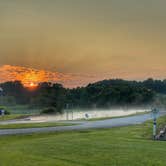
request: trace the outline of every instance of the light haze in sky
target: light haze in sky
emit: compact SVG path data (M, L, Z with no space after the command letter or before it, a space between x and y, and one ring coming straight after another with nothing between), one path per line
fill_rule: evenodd
M87 75L93 75L94 80L99 80L105 78L118 78L142 80L151 77L159 79L165 78L166 64L166 12L165 8L166 4L166 0L26 0L0 0L0 65L4 70L4 65L19 66L30 68L34 68L38 70L46 70L51 72L70 73L80 75L84 83L92 81Z

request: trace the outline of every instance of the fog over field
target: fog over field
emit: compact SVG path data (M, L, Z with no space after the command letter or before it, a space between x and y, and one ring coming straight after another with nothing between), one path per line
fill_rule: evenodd
M64 110L64 112L63 114L49 115L31 116L30 119L33 121L46 121L63 120L80 120L87 119L104 118L109 117L109 118L125 116L130 115L149 112L152 110L149 108L132 108L128 109L120 108L118 109L89 109L69 110Z

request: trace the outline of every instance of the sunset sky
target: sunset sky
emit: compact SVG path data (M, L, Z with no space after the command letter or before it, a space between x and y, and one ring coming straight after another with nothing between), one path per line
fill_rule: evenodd
M90 82L105 79L116 78L133 79L142 80L151 77L162 79L166 78L166 16L166 0L0 0L0 81L20 79L27 83L45 81L59 82L70 87L85 85ZM21 69L22 76L19 75ZM28 74L33 76L26 76Z

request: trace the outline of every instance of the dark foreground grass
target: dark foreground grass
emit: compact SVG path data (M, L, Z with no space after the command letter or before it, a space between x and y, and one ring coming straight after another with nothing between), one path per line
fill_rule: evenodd
M151 138L151 122L147 122L146 124L133 126L108 129L93 130L76 132L63 132L59 133L39 134L16 136L4 136L0 138L0 166L67 166L166 166L166 142L153 141L149 138ZM160 123L165 121L165 118L161 118Z

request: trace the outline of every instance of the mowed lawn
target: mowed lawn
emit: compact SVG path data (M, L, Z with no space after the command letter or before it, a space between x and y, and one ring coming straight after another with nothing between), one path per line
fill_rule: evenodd
M0 121L3 121L10 120L23 118L28 116L21 114L12 114L10 115L0 116Z
M0 129L17 129L32 128L38 128L51 127L66 126L70 126L75 124L68 123L64 123L52 122L43 122L41 123L30 123L14 124L0 124Z
M166 142L153 141L149 138L151 138L151 122L147 122L146 124L133 126L108 129L92 130L86 131L64 132L44 134L39 134L16 136L0 136L0 166L166 166ZM163 117L160 122L165 120Z

